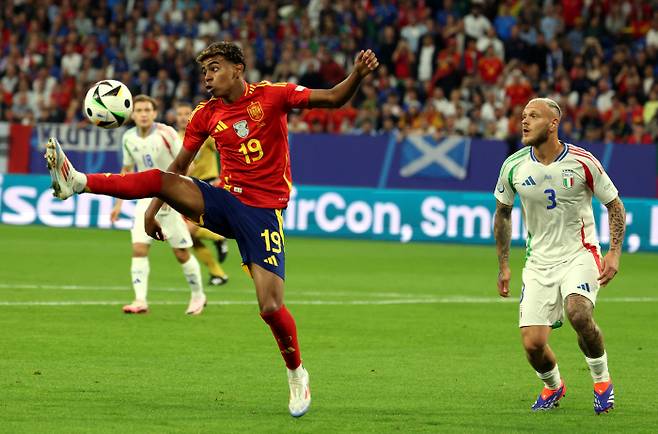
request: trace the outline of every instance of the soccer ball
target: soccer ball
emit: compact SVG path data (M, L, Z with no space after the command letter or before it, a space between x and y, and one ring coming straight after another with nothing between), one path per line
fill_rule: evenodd
M126 85L119 81L115 80L103 80L98 82L90 88L86 95L84 102L84 112L88 119L95 125L102 128L109 129L117 128L124 124L130 116L133 106L131 93Z

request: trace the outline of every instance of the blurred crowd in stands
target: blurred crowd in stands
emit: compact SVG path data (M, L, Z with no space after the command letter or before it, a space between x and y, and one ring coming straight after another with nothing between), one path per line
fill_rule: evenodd
M560 136L568 141L652 144L658 137L658 0L352 0L252 0L200 1L155 0L3 0L0 12L0 120L30 124L41 122L84 122L81 106L86 90L96 81L110 77L125 82L134 94L145 93L159 100L161 119L173 123L171 109L178 99L196 102L207 98L194 59L197 52L215 40L237 41L246 52L246 78L250 83L262 80L295 82L313 88L330 88L346 76L359 49L373 48L382 66L366 80L353 100L339 110L312 109L290 114L289 131L362 134L380 134L395 131L443 136L457 134L518 142L521 110L529 98L540 95L556 99L564 109Z

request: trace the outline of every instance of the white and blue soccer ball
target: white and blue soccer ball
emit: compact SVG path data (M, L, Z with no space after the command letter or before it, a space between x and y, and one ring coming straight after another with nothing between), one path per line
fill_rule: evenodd
M119 81L115 80L102 80L93 85L87 92L84 102L84 113L93 125L107 129L117 128L123 125L130 117L133 107L132 96L130 91L126 85Z

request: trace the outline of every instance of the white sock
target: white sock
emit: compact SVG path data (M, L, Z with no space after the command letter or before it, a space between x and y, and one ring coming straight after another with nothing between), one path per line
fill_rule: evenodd
M538 377L543 381L546 387L552 390L555 390L559 388L561 383L561 379L557 362L555 366L552 370L545 373L536 372Z
M203 295L203 288L200 265L198 261L194 255L190 255L190 259L186 262L182 264L183 272L188 283L191 289L192 297L199 297Z
M293 370L289 369L288 370L291 377L296 378L303 376L304 372L304 369L302 364L300 364L297 368Z
M590 369L591 374L594 382L597 383L602 382L606 382L610 381L610 376L608 371L607 358L607 354L605 351L601 357L592 359L587 357L585 359Z
M133 257L131 267L132 282L135 295L135 300L146 302L148 286L148 280L150 268L148 257Z
M83 192L86 186L87 182L87 178L85 174L77 171L76 171L72 174L73 180L73 191L77 193L79 193Z

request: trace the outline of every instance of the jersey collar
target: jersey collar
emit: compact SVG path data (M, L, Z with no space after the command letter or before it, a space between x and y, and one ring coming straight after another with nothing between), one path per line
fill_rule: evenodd
M568 144L561 141L560 142L564 147L562 152L555 158L554 162L558 162L564 159L568 153L569 148ZM531 147L530 155L532 160L536 162L540 162L537 158L534 153L534 149L535 148Z
M136 132L138 137L141 138L146 138L150 136L155 130L157 127L157 122L153 122L153 123L149 129L148 130L145 136L141 136L140 132L138 127L136 127Z
M569 151L569 146L568 144L561 141L559 142L562 143L564 147L563 152L554 160L557 162L562 161L567 155Z

